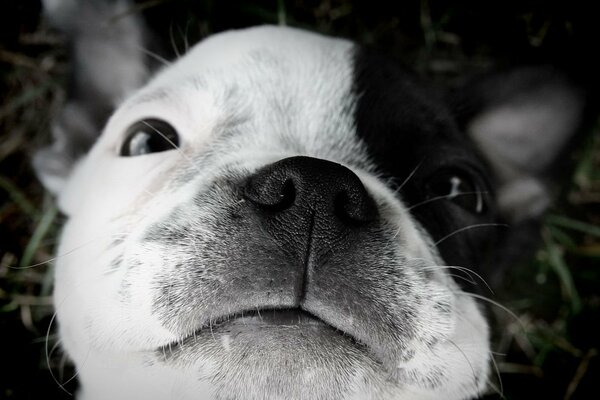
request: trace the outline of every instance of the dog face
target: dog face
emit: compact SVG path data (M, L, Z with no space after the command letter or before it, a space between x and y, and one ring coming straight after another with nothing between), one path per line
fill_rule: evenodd
M263 27L217 35L205 40L120 105L89 153L79 162L60 191L59 204L69 218L62 236L56 273L55 301L63 346L77 366L84 399L128 398L237 399L459 399L476 397L486 388L490 363L489 329L476 298L452 279L455 271L482 263L483 251L494 233L497 219L494 192L511 183L505 175L491 175L473 143L457 126L449 112L399 67L349 42L287 28ZM490 138L484 128L478 136Z

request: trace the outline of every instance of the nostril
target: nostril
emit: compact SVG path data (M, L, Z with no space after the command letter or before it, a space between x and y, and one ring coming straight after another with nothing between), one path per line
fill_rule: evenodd
M342 191L335 196L334 203L335 215L347 224L358 225L376 220L378 214L376 205L371 197L366 193L350 193L347 191Z
M262 209L276 212L284 210L288 208L294 203L296 196L296 189L292 179L263 179L264 175L247 180L243 190L243 197Z
M377 206L357 175L346 167L329 161L302 156L297 156L280 160L259 169L245 181L242 191L244 199L254 206L255 212L269 218L289 219L290 224L304 223L305 220L311 220L316 216L321 221L327 221L327 225L338 224L355 227L374 221L378 216Z
M280 211L288 208L294 203L296 196L296 189L294 184L291 179L286 179L284 182L279 195L279 201L275 204L270 206L276 211Z

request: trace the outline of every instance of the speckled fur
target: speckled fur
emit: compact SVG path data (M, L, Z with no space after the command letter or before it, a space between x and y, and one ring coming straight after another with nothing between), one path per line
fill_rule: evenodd
M60 196L60 205L69 217L62 236L57 265L55 298L62 345L76 364L82 386L79 399L328 399L464 399L477 396L485 387L489 370L488 326L478 305L450 279L441 256L427 230L413 217L401 195L383 178L364 141L356 134L355 112L360 96L353 89L354 44L288 28L263 27L217 35L196 46L186 56L164 70L118 108L89 154L77 165ZM278 244L261 231L238 189L245 178L263 166L298 154L337 162L353 170L377 204L381 218L352 239L361 246L333 248L317 264L301 305L292 296L300 269ZM181 147L176 150L125 159L117 155L126 128L141 118L156 117L170 122L181 135ZM299 307L320 319L301 323L273 324L261 318L260 309Z

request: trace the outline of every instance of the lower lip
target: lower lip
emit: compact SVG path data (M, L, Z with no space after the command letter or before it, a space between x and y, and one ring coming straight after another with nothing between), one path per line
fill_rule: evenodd
M229 335L233 334L237 331L245 331L258 329L263 333L265 328L283 329L294 328L321 329L328 326L325 322L314 316L299 309L266 309L264 310L258 310L246 311L223 317L218 321L214 321L211 325L196 332L192 335L176 342L163 346L158 349L161 355L168 349L171 352L192 339L194 343L206 333L213 337L220 332L225 332Z
M301 310L293 309L270 309L266 310L255 310L237 314L233 317L225 318L223 322L231 322L235 320L236 322L248 325L254 324L287 326L294 325L322 325L325 323L316 317Z

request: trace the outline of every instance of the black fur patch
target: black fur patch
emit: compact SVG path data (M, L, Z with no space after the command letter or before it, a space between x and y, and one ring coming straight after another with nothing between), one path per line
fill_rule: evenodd
M421 85L417 78L400 66L368 49L360 48L355 53L354 91L358 99L355 116L357 133L367 146L370 157L377 165L383 175L389 178L404 201L412 208L411 212L429 233L435 241L440 241L439 249L446 263L450 265L460 265L476 270L486 247L494 235L497 226L466 227L493 223L495 218L492 195L485 166L466 137L458 128L451 114L438 98L436 92ZM488 205L483 213L477 214L471 213L450 201L441 199L424 203L431 195L427 190L427 182L436 174L448 168L466 174L485 192Z

